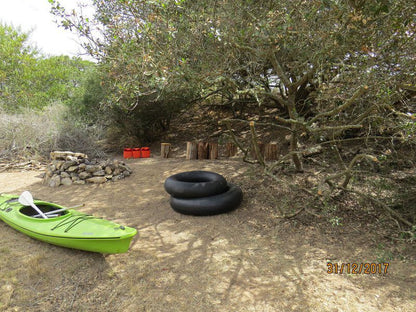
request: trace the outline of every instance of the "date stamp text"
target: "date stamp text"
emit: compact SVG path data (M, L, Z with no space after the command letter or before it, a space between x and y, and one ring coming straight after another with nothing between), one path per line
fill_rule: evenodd
M330 274L387 274L388 272L389 263L337 263L327 262L327 273Z

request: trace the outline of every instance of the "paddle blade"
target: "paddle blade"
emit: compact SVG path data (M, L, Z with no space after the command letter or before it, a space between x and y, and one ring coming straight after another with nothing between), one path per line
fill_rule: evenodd
M46 219L48 218L34 203L33 197L29 191L24 191L19 197L18 202L19 200L19 203L25 206L30 206L38 212L38 214L42 216L42 218Z
M19 203L25 206L30 206L34 203L32 195L29 191L24 191L19 197L18 202L19 200Z

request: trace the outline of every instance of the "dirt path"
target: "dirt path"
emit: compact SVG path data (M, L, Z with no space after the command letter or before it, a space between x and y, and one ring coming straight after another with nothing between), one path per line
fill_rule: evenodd
M108 256L52 246L29 238L0 222L0 310L9 311L247 311L375 311L416 311L416 265L414 261L389 261L388 274L327 274L327 263L375 262L377 257L377 243L366 233L366 229L346 230L343 236L325 233L312 226L289 221L274 221L272 226L266 222L271 218L270 212L262 208L262 202L250 184L253 172L239 161L184 161L180 159L162 160L150 158L128 162L135 174L124 180L104 185L69 186L52 189L42 184L35 171L0 173L0 192L17 194L28 188L36 197L68 206L85 203L79 210L135 227L139 230L128 253ZM241 207L230 214L208 217L195 217L180 215L170 208L167 195L163 189L163 181L176 172L199 169L217 171L230 181L242 186L245 198Z

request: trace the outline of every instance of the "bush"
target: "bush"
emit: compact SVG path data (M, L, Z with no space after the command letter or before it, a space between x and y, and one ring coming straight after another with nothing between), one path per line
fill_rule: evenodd
M103 152L97 143L102 137L103 129L96 125L87 125L76 119L68 114L68 108L61 103L55 103L47 107L41 111L36 111L32 109L25 109L20 113L12 114L0 109L0 132L2 135L0 138L0 157L6 158L10 158L18 156L23 157L36 157L49 158L49 153L53 150L71 150L88 154L91 157L102 156Z

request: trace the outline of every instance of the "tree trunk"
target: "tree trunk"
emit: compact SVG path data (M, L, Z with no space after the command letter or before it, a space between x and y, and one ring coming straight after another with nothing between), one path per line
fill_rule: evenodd
M303 166L301 156L299 155L298 146L298 125L292 122L291 127L292 132L290 142L290 151L292 154L292 160L296 168L296 171L301 172L303 172ZM290 90L289 88L289 95L288 99L287 104L288 109L290 118L294 120L298 120L298 114L296 110L296 104L295 100L296 96L296 91L294 90Z
M193 142L187 142L187 146L186 157L187 160L192 160L197 159L197 143Z
M259 144L257 140L257 134L255 129L255 125L254 121L250 121L250 127L252 143L253 150L255 154L255 158L263 167L265 166L263 154L261 152ZM262 146L264 147L263 143Z
M161 157L164 158L169 158L170 151L171 145L170 143L161 143Z

